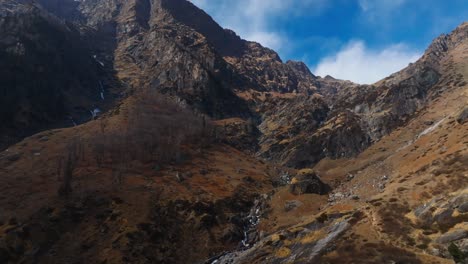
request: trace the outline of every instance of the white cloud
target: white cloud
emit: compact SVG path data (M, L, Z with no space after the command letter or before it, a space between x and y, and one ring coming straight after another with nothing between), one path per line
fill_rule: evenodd
M362 16L366 21L370 21L375 23L379 22L384 23L381 21L388 20L397 9L401 7L409 1L407 0L358 0L359 5L362 11ZM385 22L386 24L390 22Z
M400 6L406 2L408 0L359 0L359 4L362 10L365 12L380 10L386 10L391 11L388 9L392 9Z
M321 12L327 5L327 0L303 0L299 1L295 0L219 0L215 1L201 0L190 0L196 5L201 8L214 17L214 19L224 27L232 29L243 38L249 40L258 42L267 47L280 51L285 44L286 37L278 30L277 24L279 20L292 16L311 15L315 15Z
M314 69L314 73L320 76L324 76L329 75L339 79L350 80L357 83L366 84L370 84L380 80L406 67L410 62L414 62L421 56L420 52L412 50L402 44L391 45L381 50L374 50L367 48L363 41L352 41L336 54L322 59Z

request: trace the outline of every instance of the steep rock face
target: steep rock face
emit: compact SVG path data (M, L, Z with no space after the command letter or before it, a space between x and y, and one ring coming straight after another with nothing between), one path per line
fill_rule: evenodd
M286 166L301 168L313 166L326 156L333 159L355 156L368 147L371 143L370 139L365 130L360 123L359 117L351 112L343 112L331 118L312 134L310 135L305 134L295 139L282 154L281 159Z
M161 0L161 6L165 9L179 22L193 29L203 35L217 51L223 56L240 56L245 52L246 46L246 42L236 35L236 33L230 30L226 30L222 28L208 15L202 10L198 8L188 1L182 0Z
M318 85L318 93L321 94L330 106L334 106L336 103L336 101L343 92L353 90L353 87L358 87L358 86L362 88L362 85L357 84L350 81L339 80L328 75L324 77L320 77L317 79ZM351 93L345 96L353 96L353 94Z
M260 133L253 119L246 120L239 118L232 118L228 119L219 120L214 122L215 126L214 133L214 137L220 139L224 143L232 146L240 150L246 151L252 153L256 153L259 147L258 140Z
M262 133L260 140L260 154L267 159L272 159L278 161L283 161L285 153L303 143L302 141L316 131L327 119L329 110L328 107L319 96L312 96L310 97L298 97L293 99L285 98L272 98L266 101L258 111L263 113L262 122L258 127Z
M245 76L252 82L257 84L257 87L249 87L249 88L262 91L272 91L284 93L290 93L295 92L307 94L311 94L317 89L316 85L315 78L309 71L297 66L293 61L288 64L283 63L277 53L254 42L246 42L246 49L241 56L226 56L225 59L229 63L241 74Z
M178 22L185 24L205 36L208 41L225 60L233 66L239 74L246 77L250 82L241 88L272 91L290 92L294 91L308 93L315 91L317 84L314 80L316 77L312 75L305 64L298 62L291 62L283 63L277 53L256 43L243 40L232 31L228 29L223 29L208 15L188 2L183 0L171 1L166 0L162 2L162 6L168 10Z
M184 0L177 0L173 1L165 0L160 1L162 8L166 9L175 20L193 29L204 36L206 39L223 58L236 69L237 73L244 77L249 81L240 86L234 88L239 89L252 89L265 91L296 92L310 93L316 90L315 76L313 76L304 64L295 62L283 63L277 53L270 49L264 47L257 43L243 40L231 30L221 28L212 18L203 11L199 9L189 2Z
M249 111L243 102L231 91L242 83L242 78L235 74L207 41L205 37L191 28L176 20L177 8L169 1L151 0L136 0L132 1L114 0L81 1L72 3L79 15L61 11L65 8L56 8L52 0L41 0L44 7L63 19L79 23L84 23L83 33L89 39L90 44L103 62L112 66L118 78L128 85L137 89L156 89L164 93L172 95L183 104L187 105L198 111L217 118L236 116L250 116ZM72 4L64 1L63 6Z
M178 98L184 104L191 106L196 110L216 118L250 115L245 103L238 98L232 91L242 83L242 77L236 74L232 70L218 54L204 36L191 28L177 21L175 6L167 1L154 1L140 0L134 1L104 0L102 1L88 1L82 2L79 8L86 19L89 26L94 27L98 31L104 31L103 27L108 28L115 33L116 45L114 60L115 68L120 79L136 88L142 88L155 89Z
M290 60L285 63L289 66L289 67L294 73L297 78L298 86L298 91L301 91L309 95L318 92L318 88L322 86L321 85L316 76L312 74L312 73L305 63L300 61L294 61Z
M244 41L233 32L222 28L204 12L185 0L170 1L164 0L152 1L144 0L130 1L108 0L82 1L78 7L85 22L99 32L115 33L117 44L114 61L118 76L124 80L131 80L133 86L142 86L155 88L178 97L188 104L201 111L217 118L249 115L244 103L231 92L251 89L264 91L297 92L311 93L316 90L315 78L303 63L291 62L284 64L275 52L256 43ZM178 52L182 56L174 56ZM227 109L233 109L228 114ZM176 75L178 80L174 80Z
M64 23L42 11L38 7L28 4L23 4L13 1L5 1L0 4L0 33L2 37L0 41L0 98L2 127L0 132L3 136L0 142L1 148L21 138L45 128L58 125L72 125L71 117L77 123L88 120L92 117L89 111L101 105L100 93L102 89L99 80L103 73L98 63L94 61L86 45L82 40L76 28L70 24Z

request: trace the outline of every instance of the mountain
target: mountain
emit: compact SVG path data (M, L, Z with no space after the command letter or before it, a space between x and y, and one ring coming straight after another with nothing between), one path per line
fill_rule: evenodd
M186 0L0 0L0 61L1 117L4 124L0 130L0 183L0 263L453 263L452 258L460 262L467 256L468 117L468 23L464 23L452 32L435 39L420 59L406 68L372 85L361 85L327 76L314 76L304 63L296 61L283 62L277 53L254 42L243 40L232 31L221 27L207 14Z

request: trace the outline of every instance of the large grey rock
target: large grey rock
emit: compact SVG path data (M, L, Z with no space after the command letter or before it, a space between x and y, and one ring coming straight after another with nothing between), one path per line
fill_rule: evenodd
M290 201L286 201L285 203L284 210L287 212L291 211L303 205L303 203L297 200L292 200Z
M438 238L436 240L437 243L445 244L451 242L463 239L468 237L468 230L460 229L458 229L444 234Z
M292 180L289 190L292 194L298 195L305 194L318 194L322 195L327 193L330 191L330 187L326 184L322 182L318 175L314 172L310 171L306 171L298 174Z
M466 202L462 204L457 208L460 213L467 213L468 211L468 202Z
M463 109L459 114L457 118L457 122L460 124L463 124L468 121L468 107L464 109Z

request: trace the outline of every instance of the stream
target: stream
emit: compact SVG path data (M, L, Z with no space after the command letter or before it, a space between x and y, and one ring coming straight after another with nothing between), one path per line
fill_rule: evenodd
M211 258L204 262L204 264L222 264L224 263L222 259L237 252L241 252L246 250L254 246L259 239L259 235L257 229L257 227L260 222L262 211L264 207L268 195L263 195L254 201L254 204L250 210L248 215L244 219L243 234L243 238L240 243L237 249L233 251L227 251L220 254Z

